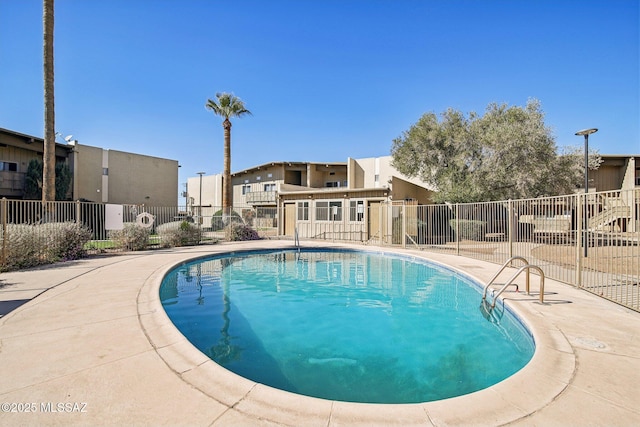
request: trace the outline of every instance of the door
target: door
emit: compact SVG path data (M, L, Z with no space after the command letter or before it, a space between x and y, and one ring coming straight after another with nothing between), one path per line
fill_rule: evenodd
M285 216L284 233L287 236L294 236L295 232L296 222L296 207L295 203L284 203Z
M368 236L368 240L376 240L379 242L381 241L380 216L381 201L372 201L368 203L368 225L367 230Z

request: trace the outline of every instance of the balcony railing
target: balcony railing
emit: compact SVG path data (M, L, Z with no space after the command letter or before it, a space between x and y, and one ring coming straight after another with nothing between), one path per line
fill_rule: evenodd
M246 202L249 204L264 203L275 203L277 198L277 193L274 191L256 191L254 192L248 192L245 194L246 198Z

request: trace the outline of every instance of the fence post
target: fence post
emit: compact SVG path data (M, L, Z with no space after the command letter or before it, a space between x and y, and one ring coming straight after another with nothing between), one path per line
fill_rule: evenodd
M5 266L6 264L7 236L7 210L8 212L7 205L7 201L6 197L3 197L0 204L0 214L2 218L1 220L2 226L2 245L0 265Z
M454 233L455 231L456 247L456 255L460 255L460 245L459 224L459 205L460 204L456 203L455 208L455 228Z
M383 215L383 208L384 202L380 202L377 207L378 211L378 228L377 232L378 236L378 244L383 247L383 240L382 236L383 230L383 222L385 218Z
M404 203L401 205L402 225L401 235L402 243L402 248L406 250L406 206Z
M574 238L576 242L576 263L575 261L576 269L575 273L576 275L576 284L579 288L583 286L582 252L583 238L583 227L582 223L583 217L583 205L580 194L576 194L574 197L575 201L575 205L577 209L576 222L576 234Z
M513 229L517 227L516 221L513 210L513 202L510 198L508 201L508 220L507 224L508 244L508 256L509 258L513 257ZM516 225L516 227L513 226Z

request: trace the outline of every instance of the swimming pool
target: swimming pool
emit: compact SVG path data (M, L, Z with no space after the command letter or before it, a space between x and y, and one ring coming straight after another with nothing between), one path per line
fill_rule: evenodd
M469 393L491 386L521 369L533 356L534 344L531 335L508 310L487 320L480 309L481 289L466 276L419 258L377 252L323 250L292 250L255 251L220 255L183 264L166 275L160 288L162 304L174 324L199 349L225 368L254 381L299 394L343 401L381 403L408 403L432 401Z

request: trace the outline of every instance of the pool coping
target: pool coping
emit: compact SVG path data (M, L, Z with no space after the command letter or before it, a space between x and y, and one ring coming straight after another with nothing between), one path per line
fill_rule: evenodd
M479 420L490 425L501 425L526 418L553 402L569 384L576 368L576 358L571 345L559 329L551 324L546 324L527 308L536 302L518 305L517 301L532 301L532 295L509 293L505 304L524 322L534 338L536 349L530 362L512 376L491 387L462 396L437 401L412 404L377 404L334 401L295 394L254 382L233 373L215 363L188 341L175 327L162 307L159 290L162 279L169 271L185 262L227 251L223 247L204 256L187 255L182 259L162 265L143 285L138 296L138 309L141 327L160 358L184 381L226 407L249 417L285 425L318 425L363 423L410 425L464 425L477 424ZM329 245L307 243L304 249L335 247L373 252L396 253L422 258L458 272L480 283L484 283L481 277L438 259L431 253L389 248L366 247L333 243ZM291 248L290 242L272 242L272 249Z
M1 274L0 301L27 299L31 300L0 318L0 402L36 409L51 409L56 402L84 404L82 412L21 411L0 411L0 425L90 425L286 426L458 425L527 427L532 425L581 427L585 425L640 426L640 314L580 289L550 279L545 282L545 304L540 304L534 288L531 294L509 292L504 294L506 304L526 321L538 345L533 361L512 377L488 389L460 397L422 404L400 405L353 404L304 397L255 384L230 373L216 365L186 341L165 315L154 287L169 267L190 258L243 249L293 247L293 242L268 240L135 252L91 258ZM398 253L424 257L461 271L484 284L501 266L460 256L408 249L392 249ZM319 244L302 241L302 245L339 247L386 252L391 248L362 245Z

